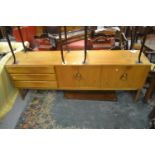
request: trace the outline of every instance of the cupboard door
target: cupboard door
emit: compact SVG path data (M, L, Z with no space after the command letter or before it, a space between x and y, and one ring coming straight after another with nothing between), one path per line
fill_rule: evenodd
M77 89L79 86L79 80L76 79L76 75L78 72L78 67L76 66L70 66L66 65L68 66L55 66L56 73L58 84L58 88L61 89Z
M93 89L91 90L96 89L100 89L101 85L101 66L89 66L85 65L87 66L79 66L79 72L81 76L81 79L79 80L80 88L83 89L88 89L86 90Z
M113 90L132 90L141 89L143 86L147 76L149 69L149 67L145 66L103 66L102 69L101 81L102 89Z

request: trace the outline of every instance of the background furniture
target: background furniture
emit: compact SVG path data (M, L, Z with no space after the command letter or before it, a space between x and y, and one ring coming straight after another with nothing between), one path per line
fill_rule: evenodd
M155 55L155 34L149 34L149 36L148 34L144 45L145 47L145 51L144 51L146 55L150 60L152 63L152 56Z
M87 49L91 50L95 50L112 49L115 45L115 34L116 30L113 28L96 29L93 27L88 27L88 34ZM63 49L66 50L83 50L84 48L84 31L82 26L81 29L77 30L70 31L67 30L68 26L66 28L66 34L67 42L65 39L65 33L62 33ZM59 37L55 37L57 38L58 51L60 48L60 44L58 38Z
M149 34L149 36L148 34L144 45L145 47L145 52L146 56L150 59L151 62L153 62L151 65L150 76L151 76L151 80L148 88L145 94L144 101L147 102L148 102L148 100L152 98L152 95L155 89L155 66L154 62L152 60L152 56L154 56L155 54L155 34Z

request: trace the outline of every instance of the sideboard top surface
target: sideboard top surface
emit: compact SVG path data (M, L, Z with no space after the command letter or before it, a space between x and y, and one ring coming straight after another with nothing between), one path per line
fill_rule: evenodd
M146 58L144 54L142 54L141 59L142 63L138 64L137 61L138 61L138 57L139 51L121 50L88 50L87 53L87 57L86 64L84 64L85 65L150 65L150 63L148 59ZM6 65L9 66L25 66L30 65L34 66L51 65L63 65L61 60L61 56L60 51L36 51L34 52L29 52L23 53L25 52L20 52L16 53L17 64L13 64L13 57L11 57L8 61ZM69 51L71 52L64 51L65 65L84 65L82 64L84 57L84 51Z

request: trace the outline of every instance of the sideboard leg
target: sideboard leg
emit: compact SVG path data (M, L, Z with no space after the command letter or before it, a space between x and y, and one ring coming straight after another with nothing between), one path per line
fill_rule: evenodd
M27 93L27 90L21 89L19 89L19 94L22 99L23 100L24 100Z
M144 99L145 102L148 102L149 99L151 99L153 92L155 88L155 75L154 73L153 78L150 84L150 85L145 94Z
M134 100L136 103L138 101L141 91L141 89L138 89L136 92L136 94Z

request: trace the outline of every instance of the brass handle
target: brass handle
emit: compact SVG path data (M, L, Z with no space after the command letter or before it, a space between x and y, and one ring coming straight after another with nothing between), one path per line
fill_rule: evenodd
M120 78L121 80L126 81L128 77L127 73L123 73Z
M81 74L79 73L77 73L73 75L75 79L79 81L80 79L81 81Z

